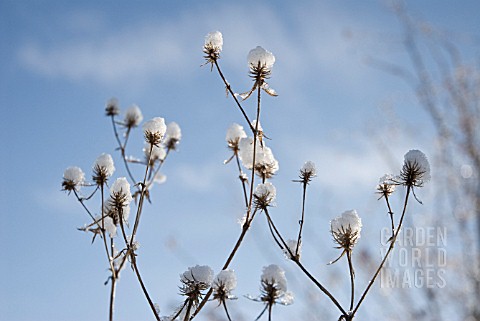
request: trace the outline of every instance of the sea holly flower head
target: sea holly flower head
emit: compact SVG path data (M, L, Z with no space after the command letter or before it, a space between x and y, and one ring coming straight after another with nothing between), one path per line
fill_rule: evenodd
M204 58L206 59L207 63L211 63L212 67L216 60L220 59L220 52L222 51L223 45L223 38L222 33L218 31L208 33L205 37L205 42L203 47L203 51L205 54Z
M115 170L114 163L111 155L106 153L102 153L96 160L93 165L93 179L97 185L103 185L113 174Z
M335 242L338 244L338 248L342 248L346 251L351 251L357 242L360 237L361 227L362 229L362 223L360 218L355 210L348 210L350 211L345 211L342 215L334 219L330 222L331 228L331 233Z
M115 180L110 189L110 193L111 203L114 207L118 209L122 208L122 209L130 204L133 198L130 189L130 185L125 177L120 177Z
M85 181L85 175L83 171L78 167L74 166L70 167L69 167L64 171L63 178L62 186L63 190L70 192L74 190L78 191Z
M285 272L282 268L274 264L264 267L262 272L261 279L261 293L259 297L255 298L249 297L251 299L255 301L264 303L267 307L267 308L271 309L273 305L277 304L288 305L292 304L294 300L293 294L289 291L287 291L287 281L285 276ZM257 317L257 321L261 316L266 310L266 309Z
M116 98L112 98L108 100L106 104L105 111L107 116L115 116L119 114L120 112L119 103L117 99Z
M300 182L307 184L312 180L312 178L316 177L316 168L315 163L311 161L306 161L300 170L300 176L299 174Z
M125 127L129 128L136 127L142 122L143 118L143 117L142 113L140 109L137 105L133 105L127 109L125 113L124 124Z
M219 302L223 302L227 299L233 299L237 298L231 293L237 286L237 280L234 270L227 269L219 272L215 278L213 282L212 287L214 291L213 294L213 298Z
M400 182L399 183L406 186L415 187L422 187L424 183L429 181L431 179L430 170L430 165L428 160L425 154L419 150L411 150L405 154L404 158L404 162L399 178Z
M391 174L386 174L379 179L379 183L377 186L377 193L381 195L380 198L385 197L389 197L395 190L396 185L394 176Z
M200 299L203 295L202 291L209 289L212 283L214 276L214 272L210 267L206 265L201 266L197 265L193 267L189 267L187 271L180 275L180 279L183 285L180 289L182 295L187 296L194 306L198 305Z
M176 149L176 145L181 141L182 135L180 127L176 122L172 122L167 125L167 127L165 135L165 145L167 149L171 149L174 150Z
M143 128L145 139L147 142L153 145L159 145L164 137L167 129L167 127L165 124L164 118L158 117L156 117L144 123Z
M258 208L263 209L274 204L276 196L276 190L275 186L271 183L269 182L265 182L267 183L260 184L256 187L254 195L255 200L254 201L254 202Z
M272 53L265 49L260 46L258 46L249 52L247 59L250 71L250 77L254 79L254 84L251 90L245 93L240 94L240 97L244 100L250 97L253 92L258 88L262 89L268 94L272 96L278 96L274 89L270 88L268 84L266 83L266 79L269 79L271 74L271 70L275 62L275 57Z

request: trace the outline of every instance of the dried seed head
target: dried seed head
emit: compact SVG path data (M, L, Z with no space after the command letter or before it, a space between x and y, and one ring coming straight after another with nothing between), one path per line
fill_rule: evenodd
M180 126L176 123L172 122L167 125L167 127L165 135L165 145L167 149L175 150L177 145L180 141L182 137Z
M220 58L220 52L222 51L223 43L223 37L221 33L222 32L216 31L215 32L211 32L206 35L204 44L203 51L205 54L204 58L206 59L207 63L215 64L213 63Z
M96 160L93 165L93 179L98 186L103 185L113 174L115 170L113 160L110 154L102 153Z
M64 171L63 178L62 186L63 190L71 192L72 190L78 191L85 181L85 176L84 172L78 167L74 166L73 167L69 167Z
M259 184L256 188L254 195L255 199L254 202L257 207L261 209L265 209L269 206L273 205L275 201L276 195L276 190L275 186L271 183L267 182L263 184Z
M379 179L379 183L377 186L377 193L381 195L380 198L383 197L389 197L395 190L396 185L395 184L395 179L393 175L391 174L386 174Z
M132 127L136 127L142 122L143 118L142 112L141 112L140 108L136 105L132 105L131 107L126 110L125 114L124 123L125 127L132 128Z
M156 117L144 123L143 128L145 139L147 142L153 145L159 145L165 135L167 127L166 127L165 123L164 118L158 117Z
M105 111L107 116L114 116L118 115L120 111L119 106L118 100L116 98L112 98L108 100L106 104Z
M425 154L418 150L411 150L404 156L404 163L399 177L400 181L399 183L406 186L414 187L422 187L424 183L429 181L431 177L430 172L430 165L428 160Z
M330 222L331 226L331 233L335 242L340 246L337 248L343 248L344 250L351 251L360 238L360 234L362 226L361 220L355 210L349 210L351 211L346 211L340 216L334 219Z

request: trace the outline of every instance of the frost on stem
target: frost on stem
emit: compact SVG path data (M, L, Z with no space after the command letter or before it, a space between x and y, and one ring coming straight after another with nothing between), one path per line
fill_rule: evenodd
M140 109L137 105L133 105L127 109L125 113L124 124L125 127L130 128L136 127L142 122L143 118L143 117L142 113Z
M278 171L279 167L278 161L275 158L270 148L265 145L261 146L260 142L261 141L257 140L255 158L255 164L254 168L257 175L263 179L271 178ZM253 144L254 140L250 137L240 139L238 147L239 147L239 156L242 162L243 166L250 170L253 166Z
M271 183L269 182L265 182L267 183L260 184L256 187L254 195L255 200L254 201L255 205L259 208L264 210L265 209L269 206L275 205L274 204L276 196L276 190L275 186Z
M68 167L64 172L63 176L62 189L66 191L70 192L74 190L79 192L80 187L84 184L85 180L85 175L83 171L78 167L74 166L70 167Z
M118 115L120 111L119 104L118 100L116 98L112 98L108 100L106 104L105 111L107 116L114 116Z
M395 184L394 179L395 179L393 175L391 174L386 174L379 179L379 183L377 186L377 193L380 194L380 198L384 197L388 198L395 190L396 185Z
M203 47L203 51L205 54L204 58L206 59L206 63L211 63L212 67L216 60L220 59L220 52L222 51L223 43L223 37L220 31L215 31L207 34L205 38L205 42Z
M112 158L110 154L102 153L96 160L93 165L93 179L98 186L103 185L113 174L115 170L114 163Z
M431 178L430 171L430 165L428 160L425 154L418 150L411 150L405 154L404 159L404 163L400 174L398 183L403 185L413 187L422 187L424 183L428 182Z
M158 146L161 142L165 135L167 128L165 124L164 118L158 117L156 117L144 123L143 128L145 138L146 142L150 143L150 144Z
M180 127L176 122L172 122L167 125L167 127L165 135L165 147L168 149L175 150L177 145L180 141L182 136Z
M337 248L342 249L342 248L346 251L351 251L357 242L360 237L361 227L362 229L362 223L360 218L355 210L348 210L350 211L345 211L342 215L334 219L330 222L331 226L331 233L335 242L339 245Z
M219 272L215 278L212 285L213 291L213 298L221 303L228 299L237 299L231 292L236 288L237 284L237 280L234 270L227 269Z
M253 92L258 88L260 88L268 94L272 96L278 96L274 89L270 88L268 84L266 83L266 79L269 79L271 74L271 70L275 62L275 56L270 52L266 50L260 46L258 46L249 52L247 59L250 71L249 70L250 76L254 80L254 84L251 90L245 93L240 94L240 97L244 100L250 97Z

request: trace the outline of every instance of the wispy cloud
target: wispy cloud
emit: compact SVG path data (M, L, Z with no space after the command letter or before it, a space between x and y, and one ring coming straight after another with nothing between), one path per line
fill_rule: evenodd
M173 78L181 78L185 71L201 62L201 47L204 34L212 30L222 30L225 38L225 54L229 57L223 61L228 67L246 72L246 55L248 50L260 44L273 51L279 57L278 75L284 75L285 81L295 81L303 77L302 75L313 68L325 70L343 75L354 72L355 65L344 64L349 59L341 59L348 54L345 48L345 43L340 34L343 22L338 22L324 13L328 21L319 22L315 19L306 19L302 16L286 22L278 12L259 6L258 10L253 11L244 6L234 5L223 5L216 8L215 19L211 19L212 14L211 10L189 12L180 17L169 17L168 21L143 21L122 29L108 29L102 14L76 14L68 25L70 34L65 33L65 40L52 44L47 44L34 40L25 44L19 49L18 58L25 68L49 77L65 78L75 81L92 81L104 85L128 84L146 81L157 75L166 73ZM329 25L328 31L321 26ZM92 28L97 30L97 35L94 34Z

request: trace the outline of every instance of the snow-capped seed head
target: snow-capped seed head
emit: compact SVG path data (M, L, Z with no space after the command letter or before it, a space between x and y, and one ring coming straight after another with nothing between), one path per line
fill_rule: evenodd
M70 191L74 190L78 191L85 181L85 175L83 171L78 167L74 166L70 167L69 167L64 171L63 178L62 186L64 191Z
M145 138L147 142L153 145L159 145L161 141L165 135L167 128L165 124L164 118L158 117L156 117L144 123L143 127L142 127L144 132Z
M303 183L307 183L311 181L312 178L316 176L316 168L315 163L311 161L306 161L300 170L300 178Z
M276 196L276 190L275 186L271 183L269 182L265 182L267 183L260 184L256 187L254 195L255 199L255 203L258 208L263 209L273 204L275 200Z
M240 139L244 138L248 137L247 136L244 130L243 126L235 123L228 128L226 136L226 140L230 149L234 150L238 150L238 144L240 140Z
M380 198L383 197L389 197L395 190L396 185L395 184L395 179L392 174L386 174L379 179L379 183L377 186L377 193L381 194Z
M223 38L222 33L218 31L208 33L205 37L204 49L205 48L206 48L214 50L218 52L222 52L223 42Z
M176 149L176 146L181 139L182 137L180 126L176 123L174 122L170 122L167 126L165 137L165 144L166 148L174 150Z
M279 167L278 161L275 159L273 154L270 148L265 145L265 142L262 147L258 139L256 145L255 166L255 170L256 174L263 178L270 178L278 171ZM238 146L239 150L239 156L241 160L243 165L248 169L252 169L253 159L253 138L249 137L240 139Z
M252 49L249 53L247 58L249 66L252 70L256 68L260 69L261 68L265 68L269 71L273 66L275 62L275 56L270 52L266 50L260 46L255 47L257 48Z
M143 117L142 113L140 109L137 105L133 105L127 109L125 113L124 123L126 127L136 127L142 122L143 118Z
M164 160L166 156L166 152L164 147L161 145L152 145L148 142L145 142L144 148L143 149L147 162L149 158L150 160L150 165L151 165L157 161L157 160L162 161ZM149 154L151 149L151 155Z
M117 207L114 201L111 199L110 201L105 203L104 205L103 216L107 216L112 218L115 225L119 225L120 223L120 216L122 217L124 222L128 222L129 217L130 213L130 204L126 204L122 207Z
M204 44L203 51L205 54L204 58L207 60L207 63L211 63L213 68L213 63L218 59L220 58L220 52L222 51L223 45L223 37L220 31L215 31L207 34L205 38L205 42Z
M400 175L401 183L406 186L411 186L422 187L424 183L429 181L431 179L430 170L430 165L428 160L425 154L419 150L411 150L405 154L404 159L404 163Z
M108 100L106 104L105 111L107 116L114 116L118 115L120 111L119 106L118 100L116 98L112 98Z
M98 184L96 185L101 185L105 183L113 174L115 170L114 163L112 158L110 154L102 153L96 160L93 165L93 180Z
M204 265L204 266L197 265L193 267L189 267L187 271L180 275L181 282L184 284L182 291L185 294L189 294L193 291L199 291L208 289L211 285L213 280L214 274L213 270L208 266Z
M282 268L275 264L271 264L271 265L263 267L261 278L262 285L265 289L265 285L274 286L279 293L280 294L284 294L287 290L287 281L285 276L285 272Z
M289 249L283 249L283 251L287 259L298 260L300 260L301 256L302 243L301 240L298 244L297 240L291 239L290 239L286 241L288 248Z
M236 297L230 293L235 289L237 285L237 280L234 270L227 269L219 272L215 278L213 282L212 287L214 291L213 297L221 302L227 299L232 299Z
M334 219L330 222L331 228L331 233L333 237L335 242L339 245L339 248L342 248L347 251L351 251L357 242L360 237L361 227L362 229L362 223L360 218L355 210L348 210L350 211L345 211L342 215Z
M132 197L130 189L130 185L125 177L120 177L115 180L110 189L110 193L112 204L117 208L128 206L132 200Z

